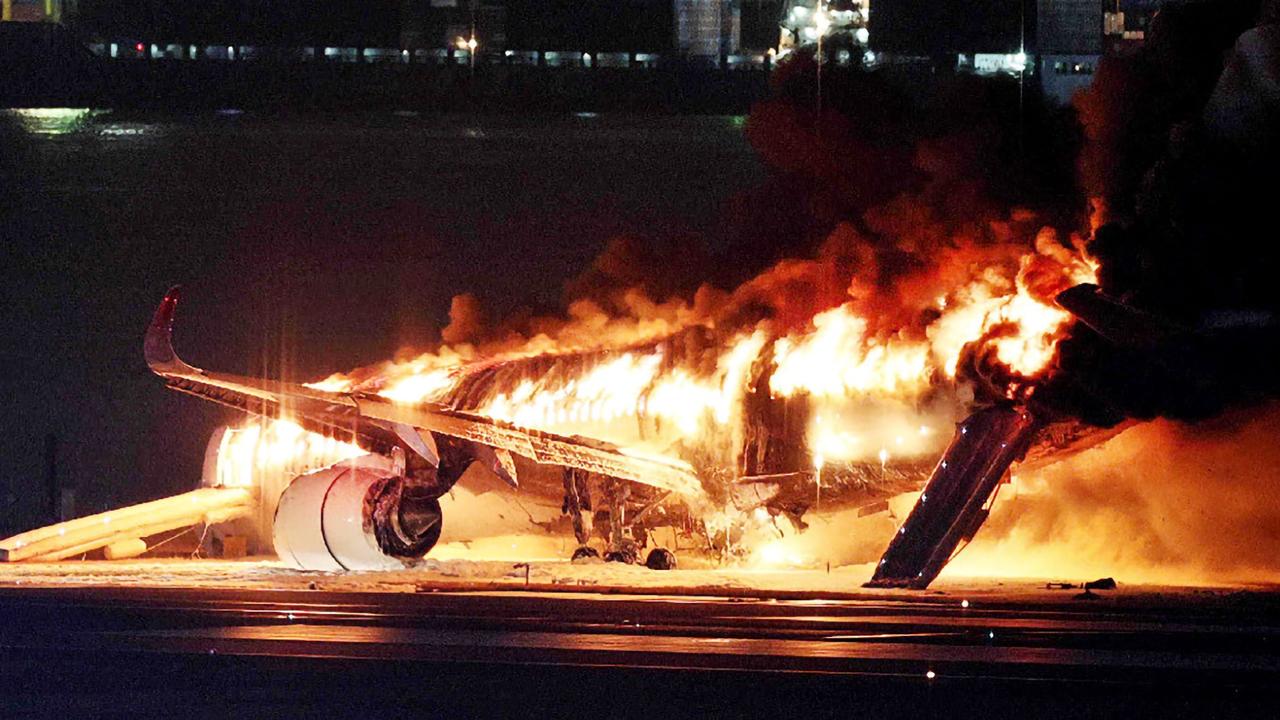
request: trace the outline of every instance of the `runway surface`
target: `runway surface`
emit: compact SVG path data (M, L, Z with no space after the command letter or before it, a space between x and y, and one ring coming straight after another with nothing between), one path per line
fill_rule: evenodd
M964 608L956 596L913 595L894 599L821 600L501 591L390 593L170 588L0 588L0 673L5 679L5 717L62 716L260 716L418 710L462 716L612 716L697 715L717 709L736 715L835 716L858 710L895 715L1078 711L1107 715L1153 710L1188 716L1272 714L1280 675L1280 618L1274 596L1248 595L1202 603L1156 598L1126 605L1063 594L1060 602L988 598Z

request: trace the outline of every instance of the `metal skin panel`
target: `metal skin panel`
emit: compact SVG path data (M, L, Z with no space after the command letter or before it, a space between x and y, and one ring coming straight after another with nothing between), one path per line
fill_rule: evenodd
M372 484L394 473L389 461L380 463L367 461L348 467L346 471L335 477L329 489L322 508L322 529L326 544L332 558L347 570L379 570L402 569L406 566L399 559L386 555L379 547L371 529L366 529L364 521L364 501ZM366 456L375 460L386 460L378 456Z
M334 558L327 546L322 526L325 497L336 478L350 471L343 464L297 477L282 494L277 508L273 530L273 544L278 555L285 562L304 570L338 571L345 569Z
M985 503L991 498L1000 480L1011 465L1026 453L1029 444L1041 427L1040 423L1025 407L995 406L975 412L963 422L917 502L882 556L869 587L905 587L924 589L932 582L951 558L962 540L972 537L986 517Z

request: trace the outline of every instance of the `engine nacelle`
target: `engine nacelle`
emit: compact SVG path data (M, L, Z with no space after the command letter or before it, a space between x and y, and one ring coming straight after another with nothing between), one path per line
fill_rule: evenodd
M392 460L384 456L370 454L343 461L326 468L295 477L279 498L272 532L274 549L283 561L305 570L377 570L400 569L424 556L440 537L441 515L438 500L433 497L415 497Z

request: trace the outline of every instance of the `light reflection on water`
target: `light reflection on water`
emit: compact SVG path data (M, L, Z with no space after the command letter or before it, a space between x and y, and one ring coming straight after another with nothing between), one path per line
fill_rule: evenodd
M19 108L0 111L3 115L13 119L27 133L34 136L47 136L95 135L108 138L146 139L162 135L165 127L163 123L112 118L111 111L91 108Z
M44 135L63 135L74 131L87 119L100 112L89 108L21 108L1 111L16 120L28 133Z
M242 120L252 124L254 134L279 133L296 136L314 132L330 133L335 125L345 126L345 130L365 133L414 131L429 139L488 140L506 139L525 140L530 134L574 137L586 127L581 121L606 117L594 112L574 112L562 118L578 122L546 129L546 118L494 115L481 118L400 110L389 113L397 124L389 125L379 119L377 113L356 113L345 117L260 114L237 108L224 108L192 113L156 113L139 116L129 111L94 108L19 108L0 110L0 119L8 118L29 135L39 137L71 136L108 138L156 139L185 129L226 132ZM591 136L625 142L639 132L646 141L663 140L660 136L671 132L673 142L686 142L698 126L725 123L738 132L744 124L744 116L721 116L669 118L664 121L622 116L609 116L611 121L589 131Z
M155 135L159 132L158 126L139 123L114 123L97 129L98 134L110 137L143 137Z

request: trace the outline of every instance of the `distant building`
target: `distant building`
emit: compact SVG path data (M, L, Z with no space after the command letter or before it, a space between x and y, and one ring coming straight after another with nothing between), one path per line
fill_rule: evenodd
M1151 21L1164 0L1039 0L1037 42L1040 55L1040 76L1045 96L1061 103L1069 103L1073 95L1090 84L1103 56L1126 52L1142 44Z
M1104 50L1103 38L1104 22L1102 0L1038 0L1036 38L1041 86L1045 96L1059 103L1067 103L1075 93L1089 85Z
M673 50L673 0L611 0L607 2L595 2L591 0L489 0L495 5L505 8L505 46L516 50L561 53L575 51L596 55L603 53L664 53Z
M19 22L38 22L49 21L56 22L60 21L64 10L64 0L0 0L0 20Z
M860 58L864 53L868 38L867 19L869 8L869 0L788 0L779 22L779 37L777 46L779 57L799 47L816 46L820 39L825 48L833 50L834 59L842 64L851 61L854 51ZM832 59L825 49L823 54Z
M788 0L741 0L740 19L740 45L743 52L763 53L772 48L776 50L779 40L779 23L784 14L784 7L788 4Z
M1163 0L871 0L869 31L871 49L888 57L930 63L936 68L952 67L961 72L984 74L1011 74L1037 78L1046 99L1067 104L1075 93L1089 85L1102 57L1142 43L1150 22Z
M1143 42L1151 21L1164 0L1104 0L1103 29L1106 45L1105 52L1122 52Z
M464 44L474 37L478 46L488 51L503 50L508 44L507 30L508 22L506 5L476 0L406 0L401 7L399 47L410 50L445 48L456 48L461 37Z
M165 42L175 47L200 46L251 46L281 48L316 48L323 52L325 48L395 48L399 41L403 11L401 0L361 0L360 4L345 0L272 0L268 3L241 0L77 0L77 8L72 20L83 35L130 45L136 42Z
M457 60L474 46L486 61L584 66L652 66L658 58L680 55L722 65L743 48L743 2L751 7L749 48L761 54L776 41L781 0L451 0L139 0L0 0L17 15L43 18L48 14L38 8L76 1L77 9L68 22L112 58L204 58L232 60L274 57L360 62Z
M717 63L725 56L738 52L741 33L740 8L736 0L672 0L674 4L676 50L690 57L712 59Z

